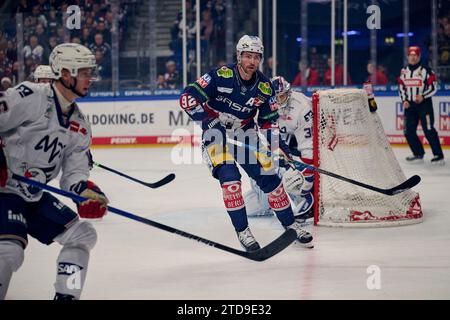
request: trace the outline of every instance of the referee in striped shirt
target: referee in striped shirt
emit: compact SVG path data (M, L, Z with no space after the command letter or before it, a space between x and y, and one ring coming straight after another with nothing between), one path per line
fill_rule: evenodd
M432 102L432 96L437 92L437 80L435 74L431 69L420 64L420 48L416 46L408 47L408 65L402 69L399 79L399 89L400 97L403 103L404 111L404 133L413 154L405 159L410 162L423 162L423 158L425 153L423 146L417 135L417 127L420 119L421 125L426 138L430 145L434 156L431 161L434 164L444 164L444 157L437 132L434 126L434 114Z

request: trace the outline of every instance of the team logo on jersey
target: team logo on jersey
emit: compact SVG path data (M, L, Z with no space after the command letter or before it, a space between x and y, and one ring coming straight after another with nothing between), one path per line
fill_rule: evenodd
M440 102L439 105L439 130L449 132L450 130L450 102Z
M217 74L219 77L228 78L232 78L233 76L233 70L228 68L229 67L224 66L217 70Z
M207 87L211 80L211 76L209 74L205 74L196 81L200 86L200 87L205 88Z
M272 89L270 85L270 83L266 82L261 82L258 84L258 88L263 94L271 96L272 94Z

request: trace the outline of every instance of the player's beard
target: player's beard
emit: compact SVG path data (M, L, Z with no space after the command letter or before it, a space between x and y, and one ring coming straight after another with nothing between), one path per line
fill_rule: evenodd
M242 63L239 64L241 65L239 65L241 69L245 75L251 78L256 71L256 67L254 65L254 69L252 70L247 69L249 68L244 67Z

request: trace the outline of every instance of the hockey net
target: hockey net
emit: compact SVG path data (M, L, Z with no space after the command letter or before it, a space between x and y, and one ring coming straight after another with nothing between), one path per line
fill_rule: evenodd
M316 167L368 184L382 188L391 188L407 180L391 148L378 115L369 111L368 98L365 90L353 89L334 89L330 90L319 91L313 95L314 127L314 161ZM388 226L421 222L423 217L418 193L411 190L406 191L393 196L387 196L326 175L315 172L315 224L327 226L361 227Z

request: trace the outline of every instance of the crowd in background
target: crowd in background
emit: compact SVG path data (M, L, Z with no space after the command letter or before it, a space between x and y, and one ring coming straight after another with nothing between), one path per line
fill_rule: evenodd
M113 23L113 16L109 0L77 0L73 1L57 0L21 0L16 4L12 15L6 19L0 20L0 90L17 84L19 77L19 68L22 64L25 78L30 79L36 66L48 63L49 54L56 45L65 42L74 42L82 44L91 49L97 60L100 81L95 87L99 89L111 87L111 30ZM225 60L225 34L226 0L202 0L200 8L200 36L202 63L202 71L231 62ZM157 73L156 89L178 89L182 87L182 15L180 11L175 18L170 30L171 41L168 45L173 54L165 59ZM295 86L306 86L331 85L331 60L328 54L321 52L315 47L309 47L307 61L298 61L294 76L283 75ZM438 16L438 67L437 72L439 82L450 82L450 16L448 12ZM196 73L196 9L194 0L186 0L187 19L186 23L188 68L189 82ZM377 85L395 84L402 64L399 64L397 69L388 70L381 60L375 65L369 61L361 61L361 67L366 69L366 80L375 79ZM121 0L118 16L119 26L119 43L126 35L125 25L131 24L130 7L142 0ZM68 30L64 25L64 14L70 4L78 4L82 8L81 29ZM18 48L15 13L23 13L23 48L20 56L17 52ZM335 85L343 85L344 74L342 53L338 51L336 56L335 75ZM265 56L264 72L270 76L273 65L273 58ZM423 52L427 51L427 61L422 60L423 65L430 65L432 53L430 42ZM354 84L352 75L350 70L347 75L347 84ZM23 55L23 61L18 60Z
M0 79L9 79L12 84L17 84L19 77L19 65L23 63L24 71L25 79L31 79L33 72L38 65L48 64L48 58L54 47L61 43L68 42L80 43L89 48L95 55L98 66L99 81L110 81L111 73L111 29L113 25L113 14L108 0L81 0L75 1L53 0L22 0L15 4L15 9L11 15L5 19L0 27ZM78 5L81 9L81 28L67 29L65 23L66 14L69 3ZM119 27L119 40L123 36L127 22L127 10L136 0L122 1L118 15ZM23 21L23 62L20 62L17 50L17 20L16 13L22 13Z

